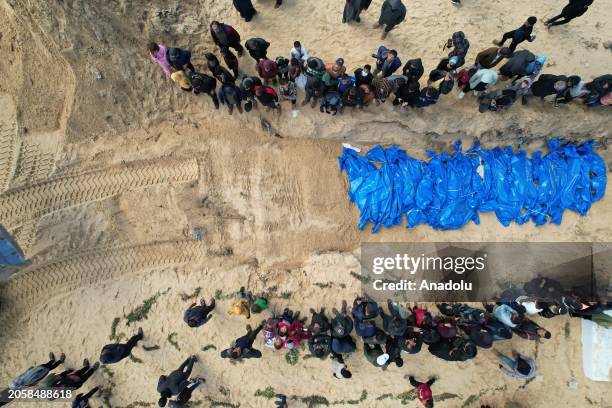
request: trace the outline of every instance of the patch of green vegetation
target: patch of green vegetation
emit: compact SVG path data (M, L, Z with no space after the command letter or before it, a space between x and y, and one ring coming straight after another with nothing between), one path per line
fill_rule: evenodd
M218 401L213 399L209 396L204 397L210 404L209 406L212 408L220 407L227 408L239 408L241 404L233 404L228 402Z
M144 345L143 348L146 351L151 351L160 349L160 346L157 345L149 346Z
M368 394L366 390L362 390L362 392L359 399L355 400L348 400L345 402L343 403L350 405L355 405L359 404L367 399Z
M385 393L387 394L383 394L376 398L376 400L381 401L379 400L393 399L394 397L394 395L390 393Z
M175 348L179 351L180 351L180 348L178 344L175 339L175 338L177 335L176 331L168 334L167 339L168 343L169 343Z
M201 291L201 287L196 287L193 293L189 295L184 293L183 292L180 296L182 301L186 301L197 298L200 295Z
M114 375L113 371L107 366L103 364L103 365L100 366L100 368L104 374L110 378L112 378Z
M371 279L370 277L365 275L359 274L353 271L351 271L350 274L352 277L358 280L362 283L365 284L369 283Z
M223 386L220 386L219 389L220 394L224 395L225 396L229 396L230 392L231 391Z
M149 298L144 300L142 304L136 308L131 311L125 318L127 319L127 325L129 326L131 323L139 321L146 320L150 311L152 307L157 301L160 296L166 294L169 290L169 289L163 292L158 291L156 294Z
M205 352L211 349L213 350L217 350L217 348L216 346L212 344L209 344L201 348L201 351Z
M130 354L129 357L130 360L136 363L143 363L143 360L140 359L132 354Z
M318 283L314 283L313 285L319 287L320 289L331 288L333 285L333 283L331 282L324 283L320 282L316 282Z
M409 391L396 395L396 399L400 400L400 401L402 405L406 405L415 400L416 398L416 394L413 389Z
M434 400L435 402L439 402L444 401L450 399L461 399L461 397L459 395L450 393L442 393L442 394L434 396Z
M294 348L285 354L285 359L287 363L293 366L297 364L299 360L300 354L298 349Z
M262 390L261 389L257 389L254 395L254 396L259 397L263 397L267 399L271 399L274 398L276 393L273 387L269 386Z
M286 291L288 292L282 292L280 296L283 299L290 299L292 295L292 292L290 291Z
M340 288L345 289L346 289L347 285L345 283L341 283L339 284Z
M330 402L325 397L318 395L314 395L310 396L304 397L299 397L299 399L302 403L306 404L308 408L312 408L323 405L325 406L329 406Z
M118 340L116 330L117 332L117 327L120 322L120 318L119 317L115 317L117 318L114 318L112 323L111 326L111 333L109 337L109 340L112 341Z
M218 289L215 291L214 298L217 300L221 300L223 298L223 294L222 290Z
M102 389L100 398L102 401L104 407L108 408L112 408L112 405L110 404L110 400L112 396L112 384L111 387L104 388Z
M472 405L478 401L480 396L480 395L473 394L469 396L468 397L463 404L462 407L467 407Z
M570 331L570 322L569 320L565 323L564 330L564 331L566 339L569 339L570 337L571 332Z
M155 405L152 403L141 401L136 401L134 402L133 402L124 407L125 408L146 407L153 406Z

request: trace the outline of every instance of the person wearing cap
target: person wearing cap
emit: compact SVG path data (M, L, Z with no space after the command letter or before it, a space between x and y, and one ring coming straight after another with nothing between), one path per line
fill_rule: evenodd
M511 38L511 42L509 48L513 53L518 45L526 40L530 42L535 41L535 35L532 34L533 28L537 21L537 17L531 15L523 24L522 26L514 30L504 33L500 41L494 40L493 43L498 46L502 47L507 40Z
M344 65L344 58L338 58L334 64L330 63L325 65L325 72L322 77L323 82L328 90L336 90L337 88L340 77L346 73L346 68Z
M383 46L380 46L376 54L371 55L376 59L376 67L373 74L376 78L380 72L382 77L385 78L391 76L401 65L401 61L398 56L397 51L393 50L390 50Z
M417 398L422 405L427 408L431 408L434 406L433 395L431 390L431 386L435 383L436 379L435 377L430 377L427 382L423 383L416 380L414 376L410 375L407 375L403 378L407 378L415 389Z
M403 22L406 16L406 8L401 0L386 0L382 3L381 12L378 22L374 26L374 28L385 27L381 37L384 41L390 31L402 22Z
M257 12L253 5L251 0L233 0L233 4L235 8L239 13L242 18L247 22L249 22L252 20L253 16L257 14Z
M504 58L508 58L512 55L512 51L507 47L490 47L478 53L475 60L475 64L482 68L490 69L494 67L500 63Z

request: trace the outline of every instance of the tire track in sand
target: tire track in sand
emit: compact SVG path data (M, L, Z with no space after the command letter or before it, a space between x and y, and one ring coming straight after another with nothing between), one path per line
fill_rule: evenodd
M164 159L151 162L135 162L111 168L93 172L62 177L41 182L28 187L8 191L0 196L0 219L6 227L10 228L19 225L25 221L36 219L48 213L69 207L114 196L123 192L163 183L192 181L198 179L198 165L195 159L181 160Z
M34 265L12 276L5 282L0 285L0 302L8 307L11 312L16 313L26 308L34 302L49 298L108 280L125 274L138 272L144 270L188 263L203 259L207 253L206 245L197 241L171 241L127 247L113 247L91 250L39 265Z

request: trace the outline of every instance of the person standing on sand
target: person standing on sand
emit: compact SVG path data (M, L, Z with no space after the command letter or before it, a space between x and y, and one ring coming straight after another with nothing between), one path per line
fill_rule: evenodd
M401 0L385 0L383 4L381 10L381 14L378 23L374 25L374 28L385 26L381 39L384 40L387 36L390 31L402 22L403 22L406 16L406 8Z
M239 63L238 59L235 54L230 51L228 47L223 46L220 48L220 52L226 64L232 71L235 79L239 78Z
M188 381L189 385L184 388L177 396L176 400L170 400L168 404L168 408L178 408L185 407L189 406L188 403L191 398L193 391L198 387L205 382L205 378L195 378Z
M62 353L59 360L56 360L55 355L50 351L49 356L50 361L44 364L36 366L30 368L20 375L9 384L9 389L14 389L34 386L46 376L51 371L64 362L65 358L65 354Z
M342 357L342 355L333 353L331 359L332 357L332 366L333 376L338 379L349 379L352 377L352 373L348 370L346 365Z
M232 81L228 80L223 82L218 93L218 98L221 103L227 105L229 114L232 115L234 106L236 106L239 112L242 113L243 111L241 103L242 99L242 95L240 89Z
M345 3L342 20L342 23L349 23L353 21L358 23L361 21L360 16L362 9L362 0L346 0Z
M249 53L252 58L257 62L263 58L267 58L267 50L271 44L265 40L261 38L251 38L245 42L245 46Z
M205 300L201 298L200 305L196 305L196 303L191 304L184 313L183 320L187 323L189 327L195 328L203 325L209 321L212 316L211 313L214 310L216 303L214 298L212 298L209 305L207 305Z
M514 360L498 352L496 353L500 362L498 366L502 373L503 373L510 377L520 379L528 380L536 376L536 370L535 361L528 357L519 353L515 353L515 358ZM508 368L504 367L505 364Z
M247 22L250 22L257 12L253 6L251 0L233 0L233 4L235 8L239 13L242 18Z
M406 375L405 378L409 380L411 385L415 388L417 398L425 408L433 408L434 404L432 390L431 392L431 387L434 383L436 381L435 377L429 378L427 382L423 383L416 380L414 376L410 375Z
M475 65L477 65L481 68L491 69L499 64L504 58L508 58L512 56L512 51L507 47L491 47L484 50L477 54L475 61Z
M143 332L142 328L138 328L138 333L130 338L127 343L123 344L109 344L104 346L101 352L99 360L104 364L109 364L116 363L127 357L131 354L131 351L143 337Z
M276 62L272 60L265 58L261 58L256 66L258 74L263 80L264 84L275 83L278 72L278 66Z
M89 399L97 392L99 391L99 387L95 386L97 387L95 387L85 394L79 393L72 402L71 407L74 408L88 408L90 407L89 403Z
M163 45L159 45L154 42L150 42L147 47L150 55L151 60L156 63L160 66L167 77L170 78L173 71L170 66L167 56L167 48Z
M589 7L593 2L593 0L570 0L568 4L563 8L560 14L547 20L544 24L548 30L553 26L561 25L569 23L572 20L576 18L585 14Z
M228 358L232 360L236 360L248 358L261 358L262 354L259 350L252 348L254 342L258 334L263 327L265 319L254 331L249 324L246 326L247 332L245 335L235 340L231 347L220 352L220 356L223 358Z
M157 390L160 395L160 399L158 401L158 406L163 407L167 404L167 399L175 395L179 395L188 385L188 380L194 364L197 360L196 356L192 355L181 364L178 369L171 372L168 376L164 375L160 376L158 381Z
M509 48L513 53L518 45L526 40L530 42L534 41L535 35L532 34L533 28L537 21L537 18L534 16L530 16L523 24L522 26L516 29L509 32L504 33L502 39L498 41L494 39L493 44L502 47L507 40L511 38L511 42Z
M210 26L210 33L213 40L215 44L219 47L224 46L228 48L234 48L237 52L239 57L242 56L244 49L240 42L240 36L238 32L231 26L217 21L213 21Z

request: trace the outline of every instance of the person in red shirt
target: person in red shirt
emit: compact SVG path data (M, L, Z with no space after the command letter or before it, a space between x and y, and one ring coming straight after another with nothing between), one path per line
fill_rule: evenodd
M415 389L417 398L425 408L432 408L434 405L433 399L433 395L430 387L435 383L435 377L430 377L426 383L422 383L418 381L416 381L414 376L410 375L406 375L405 378L409 379L410 383Z

